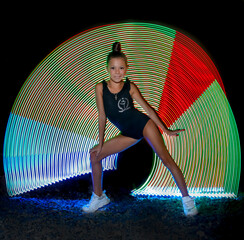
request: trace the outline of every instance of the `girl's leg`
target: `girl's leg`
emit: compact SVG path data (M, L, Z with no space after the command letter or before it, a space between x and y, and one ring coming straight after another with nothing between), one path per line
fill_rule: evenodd
M145 127L144 128L143 133L144 137L146 140L150 145L158 156L162 161L164 165L168 168L181 192L183 197L188 196L187 186L186 185L184 177L181 170L179 168L170 155L166 147L163 139L159 130L155 124L152 120L149 120Z
M118 153L124 150L137 143L139 141L138 140L128 137L121 135L119 135L105 142L99 155L97 157L95 152L90 155L90 157L92 168L92 173L93 189L94 193L98 196L101 196L103 192L102 187L102 165L101 160L106 157L113 154Z

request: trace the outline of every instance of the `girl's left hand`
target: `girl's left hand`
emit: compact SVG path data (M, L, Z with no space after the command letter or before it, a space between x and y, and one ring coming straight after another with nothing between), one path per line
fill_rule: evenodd
M172 136L179 136L179 133L183 131L185 131L185 129L180 129L172 130L168 129L166 133L167 135Z
M102 147L102 146L103 145L99 144L95 146L91 149L90 149L89 153L92 154L94 151L96 154L96 158L98 156L101 151Z

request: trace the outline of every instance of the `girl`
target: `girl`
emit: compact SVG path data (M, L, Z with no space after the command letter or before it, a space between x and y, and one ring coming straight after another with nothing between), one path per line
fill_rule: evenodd
M110 80L99 83L95 85L96 96L96 100L99 116L99 144L94 147L90 150L90 158L92 169L93 193L90 201L88 205L81 208L86 212L93 212L111 202L102 189L102 167L101 160L108 156L122 151L128 148L144 138L153 149L171 173L182 194L182 201L185 215L194 215L198 213L193 199L189 197L185 181L181 171L172 158L167 150L160 132L157 126L161 128L164 132L170 136L178 136L180 132L185 130L171 130L167 128L150 105L146 101L142 96L137 86L126 78L125 83L123 80L126 75L128 66L126 56L121 50L121 46L119 42L115 42L107 58L107 70L110 76ZM107 117L122 133L106 142L104 142L104 135ZM147 115L134 108L133 99L146 111Z

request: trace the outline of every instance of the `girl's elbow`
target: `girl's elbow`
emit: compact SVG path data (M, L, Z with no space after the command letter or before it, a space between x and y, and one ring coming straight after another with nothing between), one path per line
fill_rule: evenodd
M106 121L106 115L104 114L99 114L99 120L104 121Z
M155 114L155 112L153 108L149 107L147 110L148 115L151 117L153 117Z

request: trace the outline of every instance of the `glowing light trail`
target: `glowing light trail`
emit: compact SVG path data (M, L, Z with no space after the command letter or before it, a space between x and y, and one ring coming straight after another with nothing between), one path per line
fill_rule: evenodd
M20 90L10 114L5 136L4 147L4 167L8 192L10 196L16 195L72 177L90 172L89 149L98 142L98 126L94 87L96 83L107 78L106 66L106 57L114 41L120 41L129 61L128 77L137 84L146 100L153 106L168 127L177 128L186 128L186 132L182 134L177 138L170 138L164 135L165 142L170 152L183 171L192 194L202 196L236 196L239 186L241 154L239 137L234 117L226 97L223 83L215 66L206 53L193 41L179 32L160 25L144 23L122 23L97 27L81 33L66 41L49 54L32 72ZM146 182L140 187L132 192L135 195L180 195L169 173L155 155L154 165ZM104 170L116 169L117 154L103 160ZM118 134L118 130L109 121L104 138L108 139ZM140 106L135 105L142 110Z

